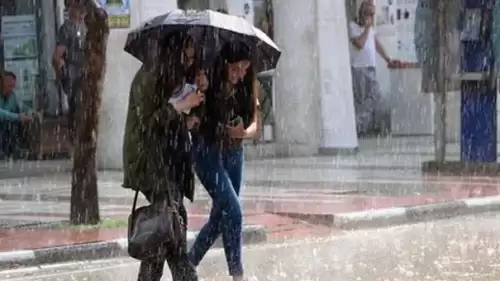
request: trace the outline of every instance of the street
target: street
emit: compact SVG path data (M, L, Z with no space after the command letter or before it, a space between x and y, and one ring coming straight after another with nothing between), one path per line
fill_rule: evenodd
M469 281L474 280L489 281L500 280L500 254L499 250L500 232L500 214L487 214L383 229L357 231L326 238L313 238L296 240L283 244L273 244L245 247L244 261L247 274L253 280L299 281L320 280L374 280L398 280ZM119 280L135 280L137 272L138 263L130 259L115 259L109 260L51 265L0 272L0 280L19 281L38 280L43 281L90 280L94 281ZM228 280L223 254L221 250L213 250L199 268L200 280ZM168 275L164 280L170 280Z

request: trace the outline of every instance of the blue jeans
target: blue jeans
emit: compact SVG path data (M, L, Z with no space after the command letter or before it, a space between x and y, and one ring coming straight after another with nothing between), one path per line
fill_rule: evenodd
M213 202L208 222L204 225L196 239L194 244L189 253L189 258L193 265L197 266L214 243L221 234L230 276L243 276L243 270L241 255L242 251L242 233L243 217L242 208L238 197L242 183L244 155L243 148L239 147L227 149L223 153L200 144L196 149L195 154L195 170L199 179L211 197Z

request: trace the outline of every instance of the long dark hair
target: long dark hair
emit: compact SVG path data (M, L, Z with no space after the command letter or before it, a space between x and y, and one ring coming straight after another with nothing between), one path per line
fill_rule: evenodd
M162 97L169 98L172 94L174 90L182 85L186 75L187 74L185 65L183 64L184 48L183 42L187 39L177 35L171 37L160 44L158 59L160 63L156 62L157 68L155 71L155 75L157 75L157 85L156 89L161 92L155 93Z
M242 118L245 128L249 126L253 122L254 111L256 107L256 102L254 98L254 82L256 78L256 74L254 70L251 65L242 81L237 84L236 91L236 97L238 101L238 106L237 110Z
M228 70L228 64L237 62L245 60L251 60L252 54L250 48L246 44L239 42L229 43L223 46L218 57L215 61L213 69L213 74L212 79L215 91L220 93L224 92L227 80ZM234 86L237 87L237 85Z
M228 71L228 64L243 60L250 60L251 56L250 50L243 44L237 44L235 45L227 45L221 50L221 55L216 62L212 79L212 94L217 95L216 100L219 99L218 104L224 104L224 99L227 95L226 91L226 87ZM236 108L235 109L243 119L244 125L245 127L249 126L252 121L255 106L255 102L253 96L253 84L256 76L251 64L247 73L242 80L235 85L233 85L237 102Z
M220 141L226 138L226 127L231 109L236 110L238 115L242 116L245 126L248 126L250 120L253 115L253 110L251 110L251 117L246 119L249 104L245 101L248 97L252 97L253 82L254 76L253 72L248 74L244 80L233 86L236 92L234 96L237 101L236 108L227 108L235 105L228 105L231 103L226 91L226 87L228 70L228 64L246 59L251 55L248 52L239 50L234 53L235 46L225 45L222 49L219 55L214 61L208 75L210 83L209 87L206 93L206 100L205 104L206 112L202 119L198 135L193 138L196 142L197 137L202 137L206 142L212 145L217 145L222 144ZM241 91L244 89L243 94Z
M177 120L171 120L166 127L157 127L154 136L150 141L155 146L159 165L164 165L168 178L178 184L178 187L188 194L192 193L192 189L194 184L194 175L192 169L192 164L189 146L189 133L186 124L183 119L182 114L177 114ZM187 71L185 64L185 57L184 50L186 41L190 38L178 36L174 36L163 42L159 49L157 66L155 73L157 80L156 93L148 93L154 96L154 104L156 111L163 112L165 106L176 89L182 87L186 79Z

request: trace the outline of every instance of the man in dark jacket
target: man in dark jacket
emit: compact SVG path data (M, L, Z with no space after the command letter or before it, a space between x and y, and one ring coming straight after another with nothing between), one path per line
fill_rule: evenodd
M76 88L78 86L77 81L81 74L83 68L84 56L84 46L86 39L87 29L84 23L83 10L83 2L80 0L66 0L68 11L68 17L59 29L57 33L57 38L56 47L53 54L52 61L52 65L54 69L59 86L66 96L68 103L68 126L70 141L73 142L74 134L74 118L76 102L75 98Z

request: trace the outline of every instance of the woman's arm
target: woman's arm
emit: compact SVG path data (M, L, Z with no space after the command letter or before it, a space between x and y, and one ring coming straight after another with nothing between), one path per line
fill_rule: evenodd
M253 97L253 107L254 105L253 112L254 110L252 122L245 130L245 138L250 139L252 139L260 137L261 130L260 113L260 104L259 100L260 92L260 87L257 78L255 78L253 82L253 87L252 91Z
M155 130L159 128L165 128L171 120L176 120L179 116L179 114L174 107L168 101L168 99L162 97L163 93L159 93L156 89L155 79L146 73L134 79L139 79L138 83L133 83L134 91L137 92L137 107L139 111L136 113L141 115L141 124L145 130Z
M187 110L189 110L198 106L203 102L205 98L203 93L198 93L194 92L189 94L183 99L175 102L170 102L175 109L179 112L183 112Z

